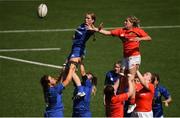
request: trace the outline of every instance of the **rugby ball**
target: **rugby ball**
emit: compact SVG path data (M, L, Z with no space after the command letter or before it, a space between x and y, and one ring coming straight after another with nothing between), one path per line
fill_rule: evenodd
M47 15L48 9L46 4L41 3L38 7L38 13L39 17L43 18L44 17Z

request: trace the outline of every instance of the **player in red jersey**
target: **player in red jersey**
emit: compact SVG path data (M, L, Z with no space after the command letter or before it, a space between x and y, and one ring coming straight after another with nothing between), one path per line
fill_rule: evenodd
M137 71L137 75L139 79L139 82L141 83L136 83L136 92L135 99L136 107L133 113L132 114L133 117L145 117L143 118L149 117L153 117L152 108L152 103L154 95L154 86L151 82L153 81L151 81L154 76L152 73L148 72L144 73L143 77L139 71Z
M107 85L104 90L105 97L105 101L106 115L108 117L123 117L124 115L124 103L127 99L128 101L128 98L132 96L133 92L134 92L133 81L134 80L130 79L128 80L129 88L127 93L122 93L118 95L115 94L114 87L111 85Z
M136 72L138 69L141 62L140 45L140 41L145 41L143 40L150 41L151 39L151 37L142 29L141 29L139 24L140 22L140 20L134 16L129 16L125 19L124 23L124 27L115 29L110 31L102 29L102 25L99 26L99 28L93 27L89 27L89 29L100 33L106 35L110 36L114 36L118 37L122 40L123 46L123 52L122 67L124 71L122 72L120 73L123 74L125 73L123 72L126 71L132 76L128 76L134 79L135 77ZM134 107L135 107L134 102L134 100L131 100L129 109L131 109L127 111L133 111Z
M128 70L131 75L130 77L134 78L137 70L138 70L139 66L141 62L141 56L139 47L140 45L140 41L146 40L147 41L151 40L151 38L144 30L139 27L140 20L134 16L130 16L126 18L124 22L124 27L122 28L118 28L110 31L102 29L102 25L99 26L99 28L94 27L89 27L89 29L100 33L106 35L119 37L122 41L123 45L123 60L122 64L124 67L124 69Z

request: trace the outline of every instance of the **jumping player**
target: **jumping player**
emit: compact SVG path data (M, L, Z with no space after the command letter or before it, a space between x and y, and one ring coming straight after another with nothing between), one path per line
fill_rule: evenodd
M121 74L124 74L125 70L126 71L132 76L128 76L129 78L133 78L134 80L136 72L139 68L141 61L140 46L140 42L143 41L150 41L151 39L151 37L142 29L141 29L139 24L140 22L140 20L134 16L129 16L125 19L124 23L124 27L122 28L118 28L110 31L102 29L102 24L99 28L93 27L89 27L89 29L100 33L106 35L110 36L114 36L118 37L122 40L123 46L123 52L122 69L123 67ZM135 106L134 101L133 99L129 108L131 112Z
M73 37L73 43L70 55L69 54L67 65L66 64L67 68L67 69L72 70L72 69L73 68L77 68L78 64L81 64L82 62L83 56L85 55L85 51L86 43L90 37L94 34L94 31L89 31L87 27L90 27L95 23L96 17L94 13L87 13L85 16L84 23L81 24L75 31L75 33ZM73 74L73 79L76 85L77 85L78 91L77 95L79 96L83 96L86 94L83 91L83 86L82 88L80 79L76 73ZM74 66L71 69L71 66L69 69L68 65L71 64ZM71 71L68 73L68 75L71 74L70 72L73 72Z
M124 27L122 28L118 28L110 31L102 29L102 26L98 28L94 27L89 27L89 29L100 33L106 35L119 37L122 41L123 45L123 55L122 65L124 68L124 69L128 70L131 75L130 77L134 78L137 70L138 69L141 62L141 56L139 46L141 41L150 41L151 39L151 37L142 29L141 29L139 24L140 22L140 20L134 16L130 16L126 18L124 22Z

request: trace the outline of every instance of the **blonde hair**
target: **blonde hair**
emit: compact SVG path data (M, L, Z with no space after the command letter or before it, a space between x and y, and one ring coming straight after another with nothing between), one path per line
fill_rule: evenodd
M86 15L90 15L93 20L94 20L93 24L94 24L96 20L96 16L95 13L91 12L87 13L86 14Z
M137 17L133 16L128 16L127 18L132 24L133 22L133 26L136 27L140 27L140 21Z

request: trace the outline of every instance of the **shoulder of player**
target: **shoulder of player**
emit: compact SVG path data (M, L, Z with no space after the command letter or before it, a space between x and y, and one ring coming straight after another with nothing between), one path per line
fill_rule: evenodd
M167 90L167 88L161 85L156 86L158 87L159 91L163 91Z
M59 91L60 90L61 90L65 89L65 85L64 87L63 83L60 83L56 84L53 88Z
M111 70L107 72L106 75L109 75L113 73L115 71Z

